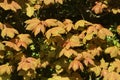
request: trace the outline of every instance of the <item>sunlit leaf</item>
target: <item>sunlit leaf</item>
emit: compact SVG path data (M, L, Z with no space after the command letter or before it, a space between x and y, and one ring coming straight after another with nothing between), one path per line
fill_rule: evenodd
M99 38L104 40L106 37L107 36L113 36L113 33L109 30L105 28L101 28L103 29L100 29L97 35Z
M63 4L63 0L55 0L56 4L57 3Z
M110 72L106 74L103 78L103 80L120 80L120 75L118 73L114 72Z
M71 49L68 49L64 48L60 51L59 56L60 57L63 55L69 58L70 58L72 54L75 55L77 55L77 52L75 50Z
M0 7L1 7L5 10L11 10L15 12L19 9L21 9L21 6L17 3L14 1L13 1L10 3L7 2L7 0L4 0L1 4L0 2Z
M90 69L92 71L97 75L95 76L99 76L101 72L101 68L98 66L96 66Z
M32 8L29 4L25 4L27 5L26 12L27 16L31 17L32 16L33 16L35 10L33 6Z
M28 45L32 43L33 42L30 38L30 35L28 34L20 34L16 37L18 37L20 41L26 43Z
M60 36L60 34L64 34L65 33L65 29L61 27L56 27L49 29L45 34L48 40L51 36Z
M64 27L64 24L60 21L56 19L47 19L44 21L47 27Z
M118 25L117 28L117 32L120 36L120 25Z
M7 64L0 65L0 75L2 75L6 73L9 75L11 74L12 70L12 66L9 66L8 62Z
M119 63L120 65L120 60L119 59L115 59L115 61L111 63L110 62L110 67L108 68L109 72L116 71L118 74L120 72L120 68Z
M119 53L119 48L115 46L111 46L113 47L109 47L105 49L105 53L108 54L110 54L111 58L116 57L117 57L117 56Z
M107 61L106 63L104 59L101 59L100 62L100 67L104 69L108 69L107 68L109 64Z
M77 60L74 60L70 63L69 68L70 70L71 68L75 71L79 69L83 71L84 68L81 62Z
M84 20L80 20L76 22L74 28L74 29L78 29L79 27L83 27L88 25L92 25L93 24L89 22Z
M74 28L73 22L71 20L67 19L64 19L66 20L62 23L65 25L64 27L68 33L72 28Z
M33 19L27 20L25 22L27 25L26 30L29 30L33 32L35 36L39 34L38 33L42 32L44 35L45 31L45 26L44 22L39 20L40 19L34 18Z
M94 10L95 14L99 14L103 12L103 9L107 8L107 6L101 2L97 2L94 4L96 4L92 9L93 12Z
M44 4L47 5L55 3L54 2L54 0L44 0Z
M93 38L94 34L95 33L89 33L91 34L87 34L83 39L83 43L85 44L87 40L91 40Z
M4 26L0 21L0 29L1 31L4 27Z
M4 24L4 29L2 30L1 35L4 39L5 36L12 38L16 35L14 34L19 34L19 33L16 29L12 28L7 28L12 26L8 25L7 23L5 26Z
M30 57L27 58L23 57L22 58L21 62L19 62L17 70L20 71L18 70L22 70L26 71L30 69L34 70L39 67L40 67L40 60L38 58L38 60L34 58Z
M20 49L16 44L16 43L9 41L3 41L4 44L5 42L5 46L7 46L14 49L14 50L19 51L20 51Z

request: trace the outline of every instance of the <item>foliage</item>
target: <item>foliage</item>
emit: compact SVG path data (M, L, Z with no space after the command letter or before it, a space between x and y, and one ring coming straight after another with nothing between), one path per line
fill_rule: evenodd
M104 80L120 80L120 66L119 68L120 60L120 40L119 42L120 36L120 20L118 16L120 16L120 1L118 0L114 1L115 4L113 6L112 0L0 0L0 80L46 80ZM113 16L110 19L109 16Z

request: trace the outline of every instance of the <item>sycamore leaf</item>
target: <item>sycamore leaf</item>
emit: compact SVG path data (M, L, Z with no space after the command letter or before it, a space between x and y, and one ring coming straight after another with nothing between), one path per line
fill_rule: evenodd
M102 48L100 47L98 47L91 50L87 50L94 56L97 56L95 55L99 56L101 51L102 51ZM91 48L91 47L90 46L90 48Z
M87 34L89 34L94 32L96 35L98 31L103 28L103 26L99 24L92 24L94 25L89 26L87 30Z
M17 3L14 1L13 1L10 3L7 2L7 0L4 0L4 2L0 3L0 7L1 7L5 10L11 10L15 12L19 9L21 9L21 6Z
M97 75L95 76L99 76L101 72L101 68L99 66L95 66L95 67L89 69L92 71Z
M44 4L47 5L55 3L54 2L54 0L44 0Z
M113 33L109 30L105 28L101 28L103 29L100 29L97 35L99 38L104 40L106 37L107 36L113 36Z
M110 54L111 58L116 57L117 57L117 56L119 53L119 48L115 46L111 46L113 47L109 47L105 49L105 53L108 54Z
M23 42L27 44L28 45L32 43L33 41L30 39L30 35L28 34L20 34L16 37L18 37L20 42Z
M93 37L95 33L93 32L94 33L87 34L83 39L83 43L85 44L87 40L91 40Z
M80 20L76 22L74 28L74 29L78 29L79 27L83 27L88 25L92 25L93 24L89 22L84 20Z
M80 41L79 36L74 35L64 43L63 46L64 47L67 49L69 49L71 47L77 47L82 45Z
M87 67L89 65L87 64L95 65L94 61L90 58L86 58L84 59L84 63Z
M61 27L56 27L49 29L45 34L48 40L51 36L60 36L60 34L64 34L65 33L65 29Z
M64 27L64 24L60 21L59 21L56 19L47 19L44 21L47 27Z
M84 63L87 67L88 65L88 63L92 65L95 65L94 61L91 59L94 59L94 56L88 52L82 52L82 54L84 61Z
M26 50L28 45L27 43L22 41L18 39L18 41L16 38L16 44L20 49L21 46L25 48Z
M28 12L26 12L27 16L31 17L33 15L35 10L33 6L32 8L29 4L25 4L27 5L26 11Z
M22 57L21 63L20 61L17 68L18 72L20 70L28 71L30 69L34 70L39 67L40 67L40 61L41 60L30 57L27 57L29 58Z
M100 67L103 69L107 69L109 64L110 63L104 62L106 61L102 58L100 61Z
M27 25L26 30L29 30L33 32L35 36L39 34L38 33L42 32L44 35L45 31L45 26L44 22L39 20L40 19L34 18L26 21L25 22Z
M68 69L72 69L71 68L75 71L79 69L83 71L84 68L81 62L77 60L73 60L70 64Z
M64 19L66 20L62 23L65 25L64 27L68 33L72 28L74 28L73 22L71 20L67 19Z
M1 35L4 39L5 36L12 38L16 35L14 34L19 34L17 30L13 28L7 28L7 27L3 29L1 33Z
M103 80L120 80L120 75L118 73L114 72L108 72L103 78Z
M14 42L8 41L3 41L4 44L5 42L5 46L7 46L14 49L14 50L19 51L20 51L20 49Z
M9 66L8 62L7 64L0 65L0 75L2 75L6 73L9 75L11 74L12 70L12 66Z
M107 8L107 6L101 2L97 2L94 4L96 4L92 9L93 12L94 10L95 14L99 14L103 12L103 9Z
M120 68L119 63L120 65L120 60L119 59L115 59L115 61L111 63L110 64L109 68L108 69L109 72L116 71L118 73L120 73Z
M70 58L72 54L75 55L77 55L77 52L75 50L71 49L69 49L63 48L60 53L59 56L60 57L63 55L69 58Z
M63 4L63 0L55 0L56 4L57 3Z

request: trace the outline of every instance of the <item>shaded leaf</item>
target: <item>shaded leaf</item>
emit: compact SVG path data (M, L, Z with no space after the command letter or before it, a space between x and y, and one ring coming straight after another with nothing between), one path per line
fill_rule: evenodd
M5 45L0 42L0 51L3 50L5 50Z

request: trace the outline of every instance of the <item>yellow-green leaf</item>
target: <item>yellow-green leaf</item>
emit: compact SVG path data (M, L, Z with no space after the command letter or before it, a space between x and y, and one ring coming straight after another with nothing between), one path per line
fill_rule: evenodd
M35 9L34 11L34 7L32 7L28 4L25 5L27 5L26 12L27 16L31 17L34 13Z

